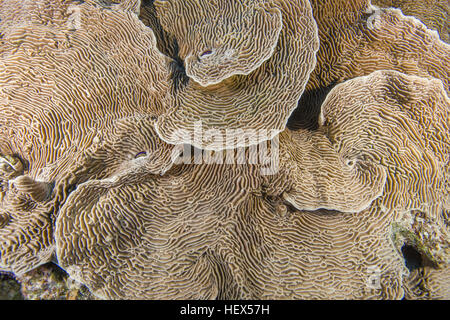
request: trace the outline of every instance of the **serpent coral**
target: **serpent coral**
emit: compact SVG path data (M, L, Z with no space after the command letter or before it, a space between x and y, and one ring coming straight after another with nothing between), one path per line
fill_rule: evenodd
M96 295L105 298L329 298L401 298L409 288L401 284L408 273L390 238L393 222L406 219L419 207L428 218L434 220L441 233L446 233L442 218L442 209L448 207L448 162L439 161L448 154L449 140L447 128L449 101L441 82L385 71L349 81L331 91L322 109L320 134L305 131L283 132L280 136L280 172L271 176L261 176L259 165L182 165L173 168L163 176L142 176L126 183L96 180L82 185L71 195L58 218L56 232L58 258L62 266L75 278L88 285ZM313 198L318 202L324 197L330 210L342 209L340 194L364 200L367 185L354 194L347 190L332 197L333 174L353 172L355 178L361 171L370 172L375 187L373 195L364 207L356 206L352 214L321 209L301 206L298 202L307 202L310 180L315 181L319 192ZM373 266L382 274L379 288L367 288L367 279ZM306 174L314 175L314 168L328 168L327 179L317 178L307 179ZM282 200L296 189L298 211ZM365 108L363 118L351 117L356 108ZM437 233L434 240L445 246L448 240ZM90 234L102 234L93 242L89 242ZM350 168L335 166L337 159ZM425 231L408 227L419 236ZM440 251L434 251L432 257L439 259ZM355 191L360 186L348 183ZM427 132L434 132L434 136L423 136ZM321 181L330 188L320 187ZM329 157L334 151L338 157ZM396 153L404 159L395 159ZM416 119L429 119L421 123ZM291 178L298 174L298 181Z
M164 67L166 59L157 49L153 33L140 22L134 13L121 10L103 10L98 6L67 1L22 1L8 1L1 2L0 84L0 154L15 160L22 168L11 166L12 160L4 165L1 173L2 201L2 216L9 215L9 223L1 229L0 264L4 269L21 273L50 260L53 249L52 222L70 190L77 184L97 175L114 175L121 165L132 171L134 162L144 163L155 155L153 151L165 149L167 156L161 155L147 170L162 170L171 164L171 146L156 144L147 138L147 130L153 130L154 119L162 107L161 100L168 87L168 70ZM133 162L133 157L144 150L148 155Z
M83 1L22 1L0 0L0 114L0 268L20 275L52 259L99 298L114 299L355 299L446 298L448 294L450 144L448 82L448 46L416 19L403 16L398 10L381 10L362 0L340 1L267 0L232 2L218 0L215 13L210 1ZM259 29L246 25L243 16L268 29L267 39ZM221 25L213 25L225 8L232 8ZM198 121L208 133L192 139ZM228 49L238 52L236 60L223 62ZM206 53L212 60L198 63L190 58ZM301 95L299 106L286 129L286 121ZM321 45L314 71L317 44L316 19ZM232 34L238 41L222 41ZM233 140L222 140L231 131Z
M170 0L172 1L155 1L155 6L163 26L171 25L170 32L175 37L180 48L178 56L189 60L184 62L187 69L190 65L189 58L207 50L216 51L204 59L210 62L194 64L192 69L198 68L199 74L173 93L168 104L172 106L167 113L158 118L156 128L160 137L170 144L186 143L202 149L219 150L251 145L269 139L284 129L287 119L295 107L316 61L315 54L318 49L317 29L309 2L304 0L282 1L253 1L256 5L241 11L240 6L252 1L237 2L219 1L221 11L227 8L226 3L238 3L242 5L230 7L237 17L215 22L209 19L215 12L215 7L210 5L213 1L202 1L203 7L196 1ZM236 68L235 64L242 60L244 70L249 70L259 66L259 62L249 64L246 57L260 61L259 52L267 47L253 48L254 37L250 38L256 31L257 46L264 46L266 32L269 32L269 39L275 39L275 31L280 11L282 26L275 49L268 53L260 52L267 59L261 66L246 76L247 71L239 71L236 75L231 76ZM199 138L195 133L197 123L201 123L203 130L214 130L221 136L230 136L228 141L210 141L203 136ZM233 135L239 129L259 131L272 129L272 134L263 136L255 134L249 136L247 141L240 141L239 134ZM259 24L268 25L261 29L253 30L246 20L251 19L253 10L258 14L254 17ZM210 77L224 79L219 83L204 87ZM185 18L176 20L177 24L171 23L178 12L186 12ZM230 51L236 51L236 59L226 59L222 57ZM195 82L204 73L204 83ZM223 77L217 70L225 70ZM268 24L267 19L276 21ZM271 12L266 20L266 12Z
M319 31L319 36L321 45L317 55L317 65L312 73L304 93L298 103L298 107L290 118L288 126L292 129L305 128L315 129L319 126L317 121L321 104L330 90L338 83L360 76L364 76L379 70L392 70L428 78L436 78L443 81L445 89L450 92L449 74L450 64L449 45L439 39L438 34L413 17L405 17L400 10L392 9L380 9L371 5L370 0L332 1L324 1L312 0L311 3Z

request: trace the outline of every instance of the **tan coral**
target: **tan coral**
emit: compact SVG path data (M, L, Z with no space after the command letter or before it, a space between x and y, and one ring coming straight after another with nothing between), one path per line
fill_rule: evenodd
M259 176L259 166L216 165L193 165L174 168L163 176L143 176L131 183L115 184L105 181L90 181L80 186L71 195L61 212L56 225L57 252L59 264L75 279L87 285L95 295L103 298L166 299L310 298L400 298L403 294L401 273L407 273L388 238L391 215L379 210L376 203L367 210L359 213L347 214L331 211L295 211L283 202L280 193L286 186L286 176L270 178ZM382 275L382 289L375 290L365 287L374 266ZM102 235L92 239L91 234Z
M168 56L174 59L171 65L177 64L177 60L176 62L175 59L180 59L178 55L179 50L178 45L174 36L166 32L162 26L158 18L156 9L153 1L143 1L140 8L139 19L154 32L156 38L157 44L159 51ZM176 75L171 77L175 80L177 79ZM172 85L175 87L178 87L177 83ZM183 69L183 73L185 72Z
M70 197L67 204L63 209L56 225L59 263L74 278L82 281L98 296L105 298L175 298L210 299L220 295L222 281L229 285L228 294L236 296L236 291L227 280L233 281L226 264L221 262L221 257L217 257L211 247L223 237L224 230L219 223L228 224L226 217L231 217L233 204L223 201L223 196L233 198L237 201L244 194L233 186L234 178L232 167L219 165L213 167L200 165L189 168L179 168L159 177L141 176L138 182L126 185L114 184L103 181L90 181L80 186ZM98 242L85 242L86 231L101 235ZM250 174L243 178L243 186L253 178ZM93 254L100 258L93 260L87 250L92 250ZM229 191L226 193L217 185L221 185ZM223 209L213 214L216 207ZM110 265L118 272L111 272ZM90 210L84 205L89 204Z
M140 23L135 15L127 12L102 10L91 6L83 5L71 9L72 15L65 25L49 30L45 25L37 25L32 28L18 26L5 29L2 48L3 60L1 77L2 85L2 137L1 150L3 154L16 153L30 162L30 169L35 175L40 168L57 160L73 157L77 152L91 145L97 130L108 127L114 119L142 114L147 114L156 117L164 109L159 101L166 91L168 74L164 67L166 59L155 48L155 39L151 31ZM68 30L74 23L79 25L78 29ZM47 146L43 148L34 148L31 144ZM138 48L143 51L140 55L134 54ZM17 51L19 35L21 44ZM18 62L21 68L16 70ZM14 114L12 110L20 110Z
M84 0L80 2L84 2L92 5L119 11L127 11L132 12L138 15L140 14L141 7L142 1L140 0Z
M22 175L9 182L20 192L29 195L34 201L39 202L46 201L44 200L48 199L52 190L52 185L49 183L37 181L26 175Z
M11 188L3 199L0 211L0 220L4 220L0 225L0 269L3 271L10 271L20 275L38 266L51 260L54 254L53 223L51 216L54 212L54 206L53 202L37 202L30 198L25 193L21 192L14 188Z
M449 128L450 110L450 101L441 81L410 76L393 71L378 71L368 76L357 78L336 86L325 100L319 122L325 127L326 134L338 152L345 157L378 165L386 169L387 179L383 196L379 200L380 210L396 210L392 220L402 227L394 233L407 233L401 235L406 243L415 246L434 268L445 269L448 265L450 236L446 214L450 205L450 157L450 132ZM365 115L360 117L354 115Z
M119 3L117 7L120 10L133 12L138 15L139 15L141 7L141 0L122 0L117 2L119 2Z
M79 187L71 196L58 219L56 231L58 262L74 278L86 284L95 295L104 298L161 299L326 298L398 298L402 297L401 278L402 262L385 237L389 224L389 216L375 209L352 215L324 211L318 212L291 211L280 201L259 195L252 185L254 173L245 170L232 171L230 166L214 165L181 170L154 180L119 186L95 182L89 182ZM367 266L376 266L382 273L383 290L365 289L370 273ZM102 235L93 239L88 234ZM133 199L126 206L125 199Z
M30 24L38 22L43 25L51 27L58 27L61 23L65 23L69 15L67 11L68 7L76 3L80 2L76 0L37 0L39 1L25 0L21 1L17 0L2 0L0 3L0 14L2 29L7 25L14 25L19 22L25 24Z
M97 296L104 298L311 298L381 298L392 299L410 295L413 284L405 283L408 273L393 237L393 225L400 222L425 248L418 248L421 254L431 256L436 265L427 277L432 297L445 297L446 280L438 275L446 272L448 238L443 226L448 219L449 198L449 100L442 82L386 71L349 81L334 88L326 100L319 120L320 128L313 132L305 129L280 133L280 169L267 177L259 164L230 165L226 164L171 165L176 154L171 146L162 142L153 127L167 107L159 102L168 89L166 59L158 53L152 32L137 20L136 6L125 12L120 5L107 10L85 4L71 9L72 14L50 34L56 41L49 44L44 41L34 60L26 56L37 40L49 39L48 29L37 23L25 31L25 47L13 42L23 36L11 24L0 25L6 36L0 51L9 60L8 74L0 74L0 78L18 91L17 98L32 97L19 104L23 117L12 117L15 95L4 91L1 100L10 122L0 136L0 172L2 199L0 215L0 268L20 273L49 260L53 251L52 220L62 204L56 224L56 241L58 261L72 277L86 283ZM62 62L79 63L80 70L87 73L93 66L78 56L88 56L95 67L103 66L98 73L115 71L123 86L113 87L107 79L91 75L88 91L75 90L86 78L74 70L62 69L70 75L59 89L63 97L57 102L68 101L88 113L84 119L65 132L76 142L79 150L59 150L60 135L51 136L42 156L36 156L22 144L22 137L37 146L44 139L27 126L29 113L24 106L35 104L44 112L53 103L44 77L35 77L33 70L16 71L12 61L39 62L39 53L56 60L61 49L71 58ZM133 52L138 47L161 63L161 73L146 74L148 60L138 59L126 72L122 70L123 60L142 56ZM435 74L441 79L445 72L434 66L413 65L408 71L428 77ZM49 118L39 118L37 124L64 119L65 113L56 107ZM106 46L112 57L85 41L86 37ZM161 84L154 92L141 87L148 80ZM106 35L96 29L96 21L114 30ZM191 82L172 90L182 95L190 90ZM138 41L128 35L130 25L143 37ZM114 52L115 43L107 45L110 38L126 39ZM434 41L431 52L438 57L442 44ZM372 15L371 24L377 28L384 18ZM74 134L89 123L93 131ZM73 47L65 46L67 27ZM20 91L24 79L33 85ZM58 183L49 191L47 183L56 179ZM131 100L128 92L139 92ZM271 110L266 116L273 116L277 111ZM430 55L424 65L435 59ZM115 107L105 111L101 106ZM276 70L285 68L281 63Z
M315 54L318 48L317 29L313 19L309 1L296 0L294 1L269 1L272 7L281 12L283 25L276 48L272 56L257 69L248 75L236 75L228 78L217 84L205 87L190 79L174 89L167 105L171 106L170 110L158 119L157 130L161 138L168 143L176 144L181 142L190 144L202 149L219 150L250 145L269 139L285 128L286 120L295 107L310 73L315 64ZM211 32L215 30L222 40L226 39L228 24L218 25L216 29L211 25L206 34L195 28L195 24L186 24L188 20L180 20L179 28L183 27L189 39L177 39L178 43L203 37L207 40ZM241 135L235 132L240 129L249 129L256 131L273 129L272 133L264 137L255 133L246 141L237 141ZM210 141L206 137L197 135L195 130L216 131L220 137L229 137L228 141ZM191 7L196 23L201 23L203 17L202 12ZM180 44L180 57L187 56L187 51L196 49L198 44L189 44L195 48L184 48ZM221 47L216 46L216 50L226 49L231 45L225 42ZM190 2L173 1L169 3L182 3L187 6ZM161 4L160 9L167 10L171 9ZM266 35L258 35L258 39L263 39ZM211 48L206 46L200 50ZM246 27L241 25L242 31ZM169 17L169 13L163 13Z
M145 174L149 173L159 175L163 174L170 169L182 150L171 145L169 145L160 140L154 130L154 120L153 116L137 115L132 117L122 118L114 121L108 130L98 133L91 147L84 152L83 156L78 159L75 163L71 163L68 172L70 177L78 179L77 183L83 182L89 179L119 179L121 176Z
M162 176L142 175L126 181L95 180L86 182L70 195L56 223L57 254L59 263L71 276L84 283L98 296L105 298L277 298L335 298L400 299L409 287L403 282L409 273L392 239L393 224L420 208L442 228L436 209L446 206L448 162L438 161L447 155L448 140L448 99L440 81L421 78L385 71L347 82L335 88L323 106L321 135L307 131L287 132L280 135L280 171L272 176L261 175L261 165L231 165L221 164L177 165ZM367 208L361 212L347 213L323 209L315 211L296 210L283 200L283 193L298 189L297 196L300 201L304 187L306 198L310 183L300 168L310 171L321 161L348 165L345 160L354 160L355 172L371 168L382 168L373 172L387 181L381 195L365 204ZM395 143L404 143L412 148L403 152L401 161L394 158ZM303 153L311 155L315 162L295 154ZM409 232L420 234L422 229L411 226ZM335 166L336 171L350 172L343 166ZM364 136L372 133L372 145ZM434 132L424 140L423 132ZM378 120L375 126L367 126L368 122ZM414 167L419 174L407 174ZM419 147L425 158L412 147ZM367 118L353 116L367 113ZM423 186L416 193L415 186ZM292 179L296 175L305 179Z
M54 252L53 243L52 222L50 216L54 209L53 204L49 202L41 202L50 195L52 186L44 183L38 183L29 177L23 175L26 168L20 159L9 156L5 156L7 160L0 168L0 238L0 269L13 272L19 275L37 266L50 260ZM37 185L37 189L32 187Z
M392 7L402 9L403 14L416 17L431 29L437 30L442 40L448 43L450 42L450 22L449 18L450 14L450 3L446 0L424 0L420 1L410 0L372 0L372 3L380 7Z
M198 83L204 86L216 84L234 75L247 75L258 68L271 57L277 44L282 26L282 15L276 4L272 1L261 0L257 1L251 0L238 1L218 0L213 1L209 0L200 1L190 0L185 1L171 0L169 1L154 1L162 27L177 39L180 49L179 55L184 61L187 75Z
M312 0L311 4L318 27L321 44L317 56L317 64L306 87L305 92L299 100L298 107L294 112L288 125L290 129L307 128L318 128L317 120L321 104L334 85L359 76L364 76L378 70L394 70L408 74L429 78L436 78L443 81L445 90L450 93L450 57L449 52L450 46L441 40L436 32L429 29L417 19L404 16L399 10L391 9L380 9L371 5L369 0L330 0L324 1Z
M450 300L450 266L447 265L445 268L436 270L436 269L430 267L420 268L413 271L407 281L407 286L408 286L406 298L415 300L417 299Z
M6 225L9 221L9 215L5 213L1 213L0 216L0 228L1 228Z

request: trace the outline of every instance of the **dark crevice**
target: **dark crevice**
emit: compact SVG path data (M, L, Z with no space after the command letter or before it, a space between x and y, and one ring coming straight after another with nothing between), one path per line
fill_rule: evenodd
M322 104L329 93L338 82L335 82L326 87L322 87L317 89L305 91L298 102L297 108L293 112L290 117L287 123L287 128L291 130L298 130L302 129L311 130L311 131L316 130L319 126L318 122Z
M138 153L134 156L135 159L139 158L144 157L148 154L147 153L146 151L142 151Z
M52 181L48 183L49 187L49 190L47 198L44 200L49 200L49 199L54 193L55 188L56 184L55 181Z
M68 185L66 191L67 196L71 193L77 189L77 184L70 184L72 185Z
M212 54L212 50L207 50L203 52L200 56L201 57Z
M24 172L26 172L30 170L30 165L29 161L20 156L18 153L15 153L11 156L19 160L22 165L23 171Z

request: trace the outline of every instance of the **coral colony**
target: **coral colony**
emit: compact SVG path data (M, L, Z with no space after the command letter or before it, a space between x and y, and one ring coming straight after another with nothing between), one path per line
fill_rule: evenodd
M98 299L450 299L449 234L450 192L450 108L449 91L450 49L444 0L431 7L416 1L320 0L158 0L152 1L0 0L0 270L22 278L52 263L66 271L70 280L82 284ZM185 314L212 314L212 310L186 305ZM402 2L403 10L391 8Z

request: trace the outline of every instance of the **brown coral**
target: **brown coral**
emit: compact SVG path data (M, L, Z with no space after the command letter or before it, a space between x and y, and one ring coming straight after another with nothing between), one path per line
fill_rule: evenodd
M450 148L449 111L450 102L441 81L409 76L392 71L379 71L368 76L354 79L337 86L327 97L323 105L319 123L326 128L326 134L333 145L344 158L359 162L373 163L385 167L388 173L388 179L384 192L389 195L385 200L386 207L405 210L411 208L436 214L450 206L449 186L450 168L449 158ZM358 117L354 115L364 115L364 117Z
M141 176L133 182L90 181L80 186L70 197L62 209L56 225L57 253L60 264L76 279L88 285L96 295L106 298L383 298L402 298L405 292L403 281L408 272L391 239L393 223L405 219L418 207L443 230L442 209L448 206L448 162L438 161L448 154L448 99L441 82L385 71L349 81L333 89L323 106L320 135L309 137L307 131L280 134L280 173L270 176L261 176L260 165L186 165L173 168L163 176ZM358 172L371 172L373 186L348 182L349 188L335 194L328 192L335 181L316 175L317 187L328 182L331 186L315 196L320 200L324 195L330 210L352 205L354 200L344 203L356 189L364 205L356 204L351 214L328 210L298 211L282 200L293 190L297 190L296 201L308 203L310 183L300 168L314 177L314 169L320 162L331 171L325 177L344 175L358 177ZM379 286L367 285L373 273L380 275ZM303 152L311 157L288 156L289 147L292 154ZM420 236L421 231L409 225L409 231ZM445 245L447 240L435 234L435 240ZM409 145L410 149L401 150L401 144ZM433 135L423 136L423 132L431 132L434 127ZM372 188L372 198L364 199L367 195ZM291 179L297 174L304 179ZM94 239L89 234L103 235ZM353 117L357 113L368 117ZM395 159L396 153L404 158Z
M59 28L46 26L37 22L31 28L18 25L3 29L2 62L2 83L1 154L17 154L31 163L30 171L37 175L39 169L56 161L63 162L91 145L98 131L106 129L117 119L130 116L149 115L156 117L162 108L160 101L166 91L168 75L164 66L165 58L155 48L155 40L151 31L140 24L135 15L127 12L101 10L92 6L83 5L71 8L72 14ZM138 47L142 50L142 54L133 54ZM109 27L99 28L99 23ZM38 145L46 146L43 148L32 147ZM64 166L59 166L60 171L64 170ZM139 34L138 38L131 34ZM133 91L133 97L128 96Z
M420 1L410 0L373 0L372 3L380 7L392 7L402 9L403 14L416 17L431 29L437 30L442 40L448 43L450 42L450 22L449 18L450 12L450 3L445 0L424 0Z
M390 298L401 297L401 279L397 270L402 270L402 261L389 246L389 239L384 237L389 227L389 219L377 209L351 215L332 212L294 212L280 201L262 196L254 182L254 172L247 170L233 170L228 166L216 165L212 167L194 167L188 170L184 169L155 180L147 178L145 182L119 186L91 182L79 188L64 208L57 223L57 251L60 265L74 278L88 285L95 295L105 298L173 299L178 298L204 299L221 298L299 298L380 297L380 291L364 291L369 273L366 266L378 266L383 274L384 296ZM102 235L96 239L87 236L92 233ZM128 206L121 199L134 199ZM79 200L87 201L85 206Z
M52 221L49 216L53 209L51 203L40 203L51 194L52 185L41 182L36 182L32 178L23 175L27 167L19 158L11 156L2 156L0 162L0 269L13 272L19 275L49 260L53 253Z
M258 1L257 3L269 3L274 12L281 11L282 26L277 45L271 57L258 68L247 76L239 75L229 77L218 84L205 87L190 79L174 91L168 104L172 107L162 116L158 118L157 131L160 137L165 141L172 144L187 143L202 149L219 150L255 144L271 138L285 128L286 120L293 110L315 64L315 54L318 48L317 29L313 19L309 1L296 0L294 1ZM234 46L238 52L249 41L254 42L254 38L228 43L225 40L231 29L239 30L238 38L251 35L246 33L245 20L238 20L239 24L235 26L231 21L207 27L208 31L203 34L203 28L197 29L195 24L188 24L189 20L183 19L175 26L178 31L174 33L175 37L180 34L189 38L176 38L180 46L180 57L187 56L190 51L194 52L208 50L225 51ZM186 9L198 25L203 23L204 15L202 11L189 6L190 1L169 1ZM228 137L227 141L218 141L195 134L201 124L204 131L210 130L219 133L215 136ZM251 129L255 132L249 136L247 141L239 141L240 134L236 133L239 129ZM165 1L158 8L165 17L171 17L177 14L164 11L179 8L164 5ZM207 43L213 31L221 40L214 44ZM264 136L258 135L258 131L271 129L272 133ZM263 39L262 30L258 30L258 39ZM196 39L202 39L200 45L192 41ZM207 14L213 9L208 6ZM215 70L214 63L211 67Z
M23 22L18 26L8 17L0 25L3 36L0 53L7 64L0 69L1 109L6 117L0 119L0 268L20 274L49 260L55 251L60 266L102 298L185 298L195 299L328 298L447 298L450 189L448 69L448 47L418 21L391 10L378 10L366 1L312 1L322 42L317 65L298 113L290 121L295 130L281 132L313 66L317 41L308 1L257 1L255 6L234 8L227 22L216 29L200 20L202 14L213 22L215 18L208 1L200 4L206 10L183 15L179 25L170 20L178 9L187 10L194 2L156 1L157 6L126 0L106 4L92 0L68 8L68 1L58 8L29 16L9 7L5 12ZM244 65L230 65L214 85L203 86L201 82L215 77L217 64L191 65L190 80L183 72L183 60L188 61L189 52L213 39L210 31L239 27L241 10L254 13L265 24L280 11L282 27L275 50L260 51L249 74L233 74ZM323 90L328 94L323 103L313 115L303 103ZM230 47L245 50L249 32L237 35L243 42L224 42L216 53L223 55ZM202 137L192 140L197 120L209 131ZM260 158L264 140L271 138L268 158ZM248 163L227 163L229 154L243 156ZM227 136L228 130L245 128L254 132L234 131L229 142L214 138ZM214 151L184 146L183 158L178 158L182 142ZM418 266L412 266L407 250L418 256ZM274 29L260 41L274 42ZM335 7L343 8L343 19L336 19ZM25 2L27 10L37 10L33 4ZM195 163L200 152L203 163ZM36 144L45 146L35 153ZM18 61L25 68L14 68ZM269 11L258 10L260 4Z
M450 267L448 266L444 268L436 270L436 269L429 267L420 268L413 271L408 279L408 284L407 299L417 299L450 300Z
M365 77L356 78L334 88L327 97L323 105L320 120L330 141L341 156L386 168L387 178L383 194L378 200L380 210L394 210L393 220L396 224L395 235L410 245L416 247L432 266L438 268L445 268L448 263L448 251L450 235L446 213L450 205L450 163L449 159L450 147L449 121L450 113L450 101L441 81L409 76L393 71L379 71ZM365 117L354 117L358 113Z
M154 1L159 18L164 29L178 39L179 55L184 61L187 75L198 83L204 86L216 84L234 75L247 75L258 68L273 55L282 27L282 15L276 4L271 1L256 1L252 0L238 1L219 0L213 1L208 0L200 1L187 0L187 1L173 0L169 1Z
M164 67L166 59L156 48L156 42L152 31L144 26L133 12L123 11L118 7L113 10L104 10L100 7L86 4L75 6L76 2L56 1L39 1L25 1L15 8L14 1L1 2L2 14L8 16L0 24L2 39L0 50L0 102L1 106L0 129L0 152L4 159L18 159L16 163L28 165L19 169L12 168L11 161L4 161L0 177L2 201L2 216L9 221L0 231L1 238L0 255L2 268L21 273L49 260L53 249L52 222L59 207L76 184L97 176L117 176L117 170L134 171L136 162L148 170L160 173L170 167L172 146L157 145L147 137L159 112L163 109L160 101L168 88L168 70Z
M386 173L381 167L363 161L359 162L352 158L347 158L334 149L332 144L323 131L311 132L306 130L292 131L288 130L279 135L282 142L280 161L285 163L283 169L290 172L289 179L292 184L291 189L283 193L283 199L299 210L307 210L311 211L320 209L337 210L343 212L359 212L368 208L372 201L382 194L386 180Z

